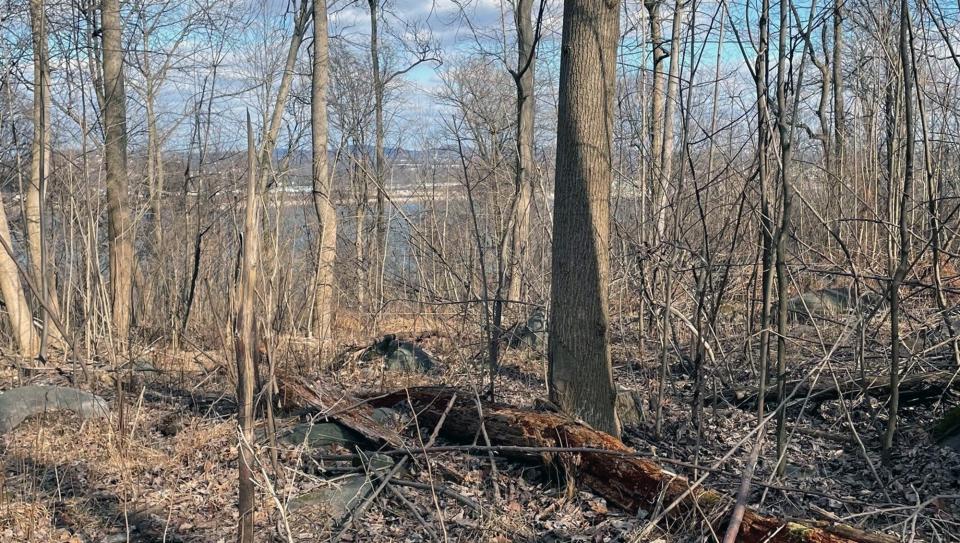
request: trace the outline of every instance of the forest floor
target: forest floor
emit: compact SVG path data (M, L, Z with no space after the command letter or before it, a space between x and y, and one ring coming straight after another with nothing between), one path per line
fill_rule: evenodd
M139 356L152 370L127 373L121 418L111 371L100 370L94 389L113 403L110 418L81 421L70 414L54 413L32 418L1 439L4 467L0 489L0 541L117 543L122 542L233 542L236 519L237 437L228 362L223 351L152 351ZM587 490L560 483L556 472L539 464L450 451L416 458L398 479L411 483L380 495L364 515L341 530L309 507L291 508L296 496L330 485L330 479L349 470L349 466L317 459L299 447L281 445L274 467L261 423L256 475L269 475L273 486L260 486L257 541L325 541L337 533L342 541L635 541L710 541L710 534L641 532L654 511L621 512ZM759 462L750 504L780 517L833 519L911 540L960 541L960 451L934 443L928 433L935 418L959 401L949 392L936 402L904 406L891 469L881 466L879 445L886 422L883 401L867 396L801 404L787 411L791 429L786 475L776 478L772 461ZM726 383L755 383L757 378L743 338L732 337L711 348L718 362L707 361L712 380L704 383L705 403L700 431L691 423L694 384L692 364L672 363L664 400L660 438L655 437L654 412L646 405L640 425L625 429L624 442L686 477L707 475L704 485L734 495L750 451L751 441L729 454L756 424L756 410L713 399ZM442 335L424 340L423 345L441 361L434 372L422 375L384 373L376 362L352 363L319 377L356 393L374 393L419 384L445 384L477 391L487 370L474 361L483 344ZM636 391L647 403L655 400L661 357L657 345L647 342L640 351L636 331L626 324L615 329L614 357L618 387ZM850 380L861 371L844 347L826 357L820 333L808 326L793 329L788 365L791 379L813 374L822 379ZM497 384L498 401L524 407L545 396L542 355L531 349L506 351ZM0 390L28 383L69 384L53 365L26 372L11 359L0 372ZM310 343L290 342L277 357L281 366L310 363ZM886 357L880 339L870 342L864 370L884 376ZM777 455L772 423L767 428L761 459ZM394 421L407 436L417 436L407 416ZM277 424L281 432L298 421L281 417ZM916 371L926 369L922 360L912 360Z

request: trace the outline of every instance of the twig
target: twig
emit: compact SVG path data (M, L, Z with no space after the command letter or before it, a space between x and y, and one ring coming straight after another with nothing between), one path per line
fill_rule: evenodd
M380 483L365 499L361 504L351 511L341 525L332 541L339 541L341 536L352 524L354 520L362 516L370 505L383 491L389 483L392 478L405 466L411 457L409 451L405 451L406 456L399 460L389 472L381 479ZM453 406L457 396L455 393L451 398L446 408L435 427L426 447L422 448L424 450L432 447L447 416Z
M462 494L450 488L449 486L441 484L434 484L434 485L401 479L393 479L392 484L400 486L405 486L418 489L429 490L434 489L456 500L460 503L473 510L479 512L481 508L479 504Z

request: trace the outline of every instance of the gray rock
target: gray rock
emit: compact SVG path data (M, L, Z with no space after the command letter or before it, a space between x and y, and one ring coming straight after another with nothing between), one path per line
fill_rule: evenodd
M544 308L537 307L524 324L518 326L508 333L508 346L511 348L518 348L523 346L527 346L536 349L541 340L543 340L547 332L547 323Z
M387 371L415 372L423 373L431 370L434 365L434 360L427 352L410 342L398 340L394 334L388 334L368 348L362 357L367 360L382 356L385 361L384 366Z
M9 390L0 394L0 434L11 431L29 417L49 411L65 410L74 412L83 419L108 416L109 410L108 404L103 398L81 390L68 387L33 385Z
M337 521L341 519L364 499L374 489L374 481L362 474L353 474L328 481L327 485L308 493L297 496L290 500L288 507L289 512L299 512L308 507L317 509L322 513Z
M369 444L363 436L352 430L334 422L322 422L318 423L302 423L295 426L288 432L281 436L280 441L292 446L304 445L310 449L323 447L335 444L351 447L356 446L365 446Z
M384 426L393 426L399 421L400 415L398 411L394 409L383 407L379 407L374 409L372 416L375 422Z
M362 501L375 487L377 483L377 477L393 467L395 463L391 457L381 454L373 453L358 464L363 465L364 473L348 475L327 480L326 485L311 492L296 497L291 500L288 507L291 512L302 512L306 508L316 509L321 515L325 515L335 521L339 521Z

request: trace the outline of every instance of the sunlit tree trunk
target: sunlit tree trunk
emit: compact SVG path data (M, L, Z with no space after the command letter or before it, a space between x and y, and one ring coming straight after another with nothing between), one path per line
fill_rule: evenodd
M380 49L378 22L379 18L380 0L368 0L370 12L370 50L374 97L375 131L373 177L376 193L375 241L376 245L373 255L373 287L372 299L375 304L380 304L387 233L386 229L385 156L385 140L383 113L384 90L384 80L380 65Z
M103 0L101 5L102 31L102 62L104 106L103 111L105 137L104 142L104 160L106 173L109 232L109 247L113 332L116 338L125 343L128 339L132 314L132 281L134 262L133 244L134 232L130 216L127 165L126 96L124 83L122 31L119 0Z
M509 300L521 300L522 281L527 261L527 244L530 234L530 217L533 188L534 158L534 113L535 107L534 93L535 37L531 13L534 0L518 0L516 4L516 21L518 45L518 69L513 74L517 90L517 158L510 253L508 273L509 277L508 296Z
M39 348L39 339L34 328L32 315L26 300L20 279L18 267L12 253L11 237L5 209L0 199L0 289L14 336L21 356L25 358L33 358L37 356Z
M45 214L44 203L46 183L50 170L52 147L50 139L50 120L51 100L49 72L49 56L47 44L45 8L42 0L30 0L30 10L34 55L34 85L33 108L34 131L31 149L31 174L24 201L24 211L31 268L36 285L41 289L38 295L45 297L44 304L39 304L45 333L49 339L59 343L62 338L58 329L51 325L44 305L50 308L55 314L59 314L58 296L51 271L45 238Z
M610 194L612 179L612 138L619 14L617 1L566 0L564 5L559 95L552 270L552 297L550 320L548 380L550 399L566 413L582 419L597 429L619 436L620 426L614 410L615 393L609 344L609 303L608 299Z
M257 347L254 340L255 322L254 305L260 240L259 199L260 183L252 127L247 115L248 171L245 218L239 284L237 289L234 328L234 339L237 368L237 392L238 420L241 436L239 444L238 539L239 543L254 543L255 489L252 470L254 461L251 449L254 444L254 386L255 374L254 351Z
M334 274L337 229L335 208L331 199L331 178L328 171L327 143L328 139L327 101L329 49L328 45L326 0L314 0L314 34L311 108L313 161L312 166L313 200L319 224L319 248L317 257L316 286L314 301L314 334L320 343L322 354L326 344L330 339L333 316Z

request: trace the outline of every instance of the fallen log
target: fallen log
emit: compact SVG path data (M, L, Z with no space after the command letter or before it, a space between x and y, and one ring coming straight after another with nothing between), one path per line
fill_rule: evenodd
M109 406L103 398L75 388L55 386L31 385L8 390L0 394L0 434L11 431L28 418L48 411L63 410L72 411L84 419L106 416L109 412Z
M838 399L841 395L846 396L863 393L873 397L884 399L889 395L889 377L885 375L851 380L839 383L839 389L832 379L822 379L815 384L808 381L791 381L786 384L786 391L797 390L793 395L793 403L802 402L806 399L818 402ZM955 373L948 371L935 371L926 373L904 376L900 382L900 405L920 404L926 401L936 401L948 387L960 390L960 379L955 378ZM716 400L724 400L741 407L753 406L759 397L759 389L755 387L743 387L730 389L720 392L715 397L706 399L707 403ZM775 402L777 398L777 387L769 387L764 397L766 402Z
M280 404L286 409L295 408L319 411L324 420L338 423L356 432L372 442L382 445L386 444L400 448L404 442L396 432L382 425L375 420L374 409L369 403L357 399L336 387L318 382L311 382L301 377L291 376L281 376L277 378Z
M613 504L633 513L643 510L651 511L660 503L670 503L678 499L680 504L671 514L678 520L689 514L691 518L708 519L713 529L722 533L732 511L733 500L715 491L692 487L685 478L665 471L653 461L633 456L633 451L616 438L556 413L535 411L496 404L484 404L482 421L492 445L531 447L603 449L597 452L544 453L545 461L559 462L574 480L582 483ZM887 543L897 541L894 537L865 533L847 526L822 523L785 521L748 509L741 524L738 540L745 543L793 543L804 542L827 543ZM390 406L403 402L413 407L421 424L437 424L456 390L444 387L424 387L404 390L369 400L373 405ZM470 394L457 394L458 399L448 411L441 433L445 438L470 444L479 432L481 423L475 403Z

